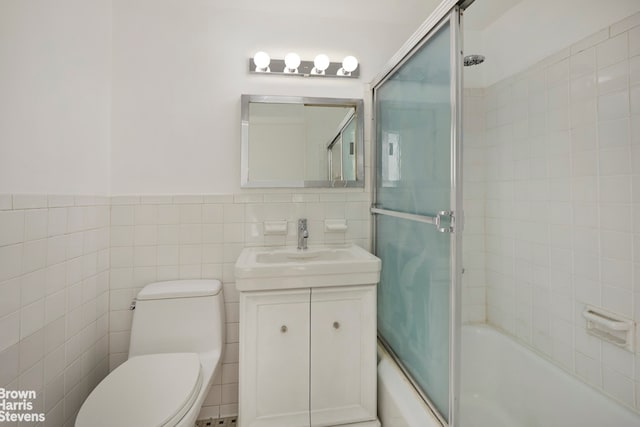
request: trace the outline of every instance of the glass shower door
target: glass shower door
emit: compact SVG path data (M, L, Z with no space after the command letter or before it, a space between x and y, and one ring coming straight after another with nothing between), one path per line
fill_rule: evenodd
M459 136L458 131L460 77L458 71L458 37L459 11L455 8L426 37L424 41L374 88L376 132L376 191L373 212L375 216L375 252L382 261L381 280L378 289L378 326L380 338L429 404L445 422L451 422L455 409L456 357L452 357L457 348L456 309L459 278L459 236L455 212L459 199Z

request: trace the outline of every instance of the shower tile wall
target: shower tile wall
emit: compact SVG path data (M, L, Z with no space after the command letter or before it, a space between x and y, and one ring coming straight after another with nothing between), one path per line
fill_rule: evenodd
M37 394L33 412L46 414L45 426L72 426L78 409L89 392L108 373L109 199L104 197L65 196L0 195L0 387L11 390L34 390Z
M629 406L640 411L640 346L636 347L635 355L586 334L582 312L586 304L592 304L640 321L640 13L561 51L522 73L487 88L484 99L486 133L482 142L486 177L485 214L487 309L488 321L511 334L583 380ZM466 157L481 157L467 135Z
M126 359L130 334L131 313L127 308L138 290L146 284L158 280L201 278L218 278L223 281L226 306L226 349L221 370L204 404L200 418L237 415L238 389L238 343L239 297L235 288L233 270L236 259L243 247L263 245L296 245L296 220L305 216L309 221L309 244L352 242L369 249L370 222L369 217L370 196L368 192L335 190L297 193L281 192L266 193L250 192L232 195L158 196L133 196L113 197L111 211L111 245L110 366L112 370ZM285 220L289 221L288 236L263 236L263 222L267 220ZM324 219L343 219L347 219L348 229L345 233L324 233Z

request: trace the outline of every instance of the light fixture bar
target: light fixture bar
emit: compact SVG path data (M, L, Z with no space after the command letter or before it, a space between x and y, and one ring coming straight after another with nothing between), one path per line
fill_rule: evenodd
M312 77L327 77L350 78L358 78L360 75L360 68L359 63L356 69L349 73L341 74L339 72L343 67L342 62L330 62L324 74L313 74L312 71L314 68L314 61L302 60L297 68L298 73L285 72L285 61L281 59L271 59L268 67L269 71L263 71L257 70L253 58L249 58L249 72L257 74L284 75L289 76Z

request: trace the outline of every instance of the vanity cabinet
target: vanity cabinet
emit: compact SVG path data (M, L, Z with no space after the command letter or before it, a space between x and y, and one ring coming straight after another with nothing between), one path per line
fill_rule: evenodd
M239 427L264 427L331 426L354 423L359 426L378 426L376 419L376 285L363 285L282 290L240 292L240 384Z

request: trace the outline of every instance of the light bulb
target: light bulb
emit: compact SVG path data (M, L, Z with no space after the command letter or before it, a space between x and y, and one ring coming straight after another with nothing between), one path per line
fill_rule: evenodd
M285 72L292 73L297 73L297 69L301 62L300 57L295 53L288 53L285 57L284 62L285 60L286 69L285 67Z
M347 56L343 59L342 64L342 68L343 68L345 72L350 73L354 71L358 66L358 60L353 56Z
M256 71L260 72L264 72L268 71L268 68L270 63L270 59L269 55L265 52L264 51L260 51L255 54L253 58L254 63L256 67Z
M315 57L314 62L314 67L318 74L324 74L324 71L329 67L330 61L328 56L324 54L320 54Z

